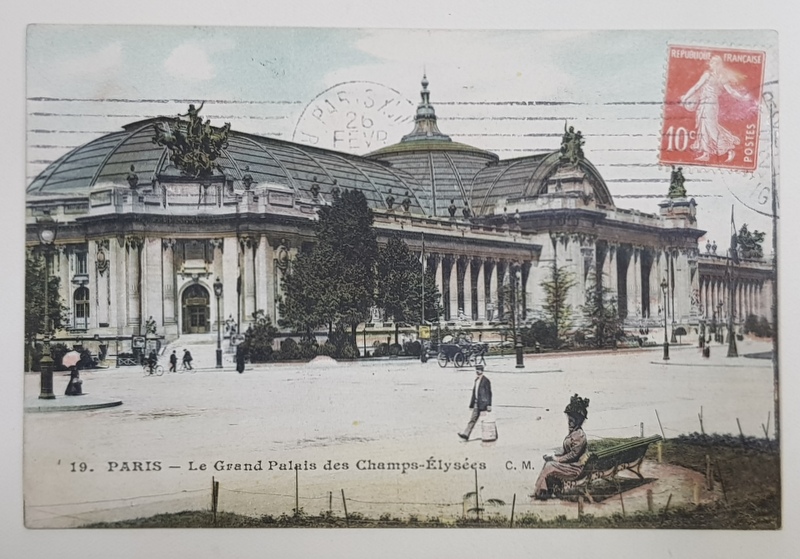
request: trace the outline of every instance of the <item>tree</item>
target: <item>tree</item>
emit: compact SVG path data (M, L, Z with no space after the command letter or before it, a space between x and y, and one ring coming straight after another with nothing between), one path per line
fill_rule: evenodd
M591 272L587 279L587 288L585 296L585 304L580 307L586 323L585 327L594 337L594 346L599 347L604 347L616 340L622 328L622 320L619 315L617 300L610 289L604 287L596 274Z
M549 278L542 281L540 285L545 290L545 300L543 306L544 313L549 322L555 326L558 345L572 326L572 306L567 303L570 290L576 285L575 276L565 267L558 267L555 260L552 265Z
M268 361L272 358L273 350L272 344L279 330L273 325L269 316L265 314L262 309L253 313L254 323L245 333L245 338L241 345L241 349L252 362L264 362Z
M422 293L422 265L418 258L412 253L408 246L398 235L394 234L389 239L388 243L379 252L377 263L377 288L376 305L384 309L387 316L391 316L395 324L395 344L399 343L399 328L401 324L410 324L421 323ZM436 319L443 313L440 301L440 294L436 285L434 276L430 271L426 271L424 278L425 304L424 315L427 320Z
M284 295L280 302L281 316L280 325L301 333L308 337L313 337L313 330L326 324L330 332L336 319L337 304L336 293L331 288L330 279L335 266L335 256L330 245L319 242L313 249L299 253L284 278L283 285Z
M320 208L315 229L315 245L305 255L301 254L295 261L283 284L284 296L281 302L281 311L284 323L308 335L317 327L326 324L330 333L339 325L350 331L351 343L355 348L355 334L357 325L366 320L374 301L375 285L375 270L378 252L376 233L373 227L373 214L367 203L365 196L360 191L349 190L340 195L335 193L332 205Z
M31 251L26 256L25 314L26 369L31 370L32 361L35 353L35 341L38 336L44 334L46 329L45 312L45 287L43 279L47 276L45 260L40 253ZM57 276L48 278L47 292L48 306L47 313L49 317L51 331L57 331L65 325L67 307L63 305L59 292L60 280Z

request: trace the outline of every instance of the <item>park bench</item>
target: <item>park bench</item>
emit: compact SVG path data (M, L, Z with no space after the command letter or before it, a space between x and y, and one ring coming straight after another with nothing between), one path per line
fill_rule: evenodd
M649 437L638 439L589 453L588 459L580 476L576 479L564 483L564 489L582 488L589 500L593 501L590 491L592 483L600 479L612 481L620 471L626 470L636 474L640 480L644 480L640 469L649 445L662 440L660 434Z

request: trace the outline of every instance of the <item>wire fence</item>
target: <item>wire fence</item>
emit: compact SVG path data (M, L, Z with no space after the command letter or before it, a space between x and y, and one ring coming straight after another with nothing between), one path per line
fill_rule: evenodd
M658 470L663 460L661 443L657 443L657 460L645 462L645 478L638 481L630 477L615 480L617 493L603 498L600 505L584 503L580 492L572 492L563 499L543 504L531 499L535 479L539 471L536 466L521 484L504 473L482 471L447 483L445 499L414 498L432 493L443 494L439 481L436 488L427 492L408 483L382 486L377 484L355 484L353 478L343 479L341 484L322 491L319 477L308 476L299 470L287 471L277 477L255 483L250 476L244 484L241 479L211 479L211 483L180 491L156 492L114 498L45 504L25 503L25 519L27 527L72 527L129 520L185 511L229 512L258 519L304 516L343 520L346 525L383 525L412 524L416 521L450 523L478 518L499 520L532 515L542 521L559 517L576 518L582 514L607 515L637 511L657 512L670 506L696 504L701 500L720 499L725 489L709 480L711 465L707 465L707 473L686 470L681 475L672 470ZM598 441L645 436L645 423L595 429L586 432L589 439ZM661 435L686 433L663 425L656 410L656 415ZM743 446L753 437L745 438L740 428L740 441ZM701 433L703 429L702 407L698 416ZM397 498L386 498L392 492ZM768 427L762 426L766 435Z

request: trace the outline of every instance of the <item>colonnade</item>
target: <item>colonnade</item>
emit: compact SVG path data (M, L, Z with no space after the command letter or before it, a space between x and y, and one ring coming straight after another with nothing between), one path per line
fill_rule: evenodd
M206 315L206 331L215 331L219 320L224 323L227 318L233 317L243 330L251 323L255 310L263 310L276 324L279 317L279 301L282 279L288 262L297 250L289 247L284 239L268 239L265 234L189 239L131 236L90 241L80 244L58 246L48 257L50 274L59 277L60 294L68 309L73 310L76 288L85 287L89 292L89 310L85 325L87 329L105 335L143 335L145 321L152 316L159 334L178 335L185 333L183 296L187 288L199 284L207 294L209 303ZM223 287L218 318L214 284L218 277ZM77 274L75 262L79 252L86 261L86 273ZM185 245L194 244L191 254ZM69 326L74 327L78 322L71 319Z
M709 275L700 278L700 287L699 298L704 317L707 321L715 318L722 321L727 321L730 317L729 289L733 289L733 304L734 322L741 323L751 314L759 318L771 318L771 284L761 279L743 278L734 278L732 282L723 276Z
M529 273L532 263L509 259L472 257L462 255L432 254L426 256L427 269L433 269L436 285L441 295L441 301L444 312L443 318L448 321L463 318L474 321L499 321L505 318L513 303L509 300L515 285L519 298L519 310L524 321L529 307L529 283L533 277Z

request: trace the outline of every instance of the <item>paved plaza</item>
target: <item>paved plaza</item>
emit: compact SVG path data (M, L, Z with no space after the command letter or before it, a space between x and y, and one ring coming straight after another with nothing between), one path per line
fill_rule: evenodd
M88 395L122 400L122 405L107 409L25 414L25 498L27 527L67 527L210 506L212 477L220 483L219 510L256 516L290 514L297 504L307 513L343 514L343 491L351 514L455 518L465 513L464 494L475 489L475 468L483 499L501 499L508 504L488 511L506 515L516 494L516 514L535 513L546 519L557 514L576 514L576 503L532 503L529 498L544 455L558 449L567 430L563 409L575 392L590 399L589 416L584 428L590 439L662 434L669 438L699 430L698 414L702 406L705 432L738 434L737 418L745 435L763 436L762 426L773 409L773 374L771 360L725 357L725 347L714 345L710 359L704 359L695 346L672 347L670 362L663 362L660 348L591 353L525 356L525 369L515 369L513 357L493 357L487 360L486 374L491 380L499 439L493 443L480 442L480 424L466 444L457 435L467 422L474 371L398 359L332 363L250 365L241 376L226 359L224 369L213 369L213 351L194 350L199 371L145 378L139 366L81 372ZM648 462L642 472L658 481L651 486L657 506L662 507L671 493L673 506L692 501L692 473ZM770 350L768 343L745 340L739 344L740 355ZM587 514L616 513L619 501L588 505ZM38 395L38 374L25 374L26 402ZM644 504L643 486L625 495L628 511ZM68 377L56 373L55 392L61 399ZM703 491L703 500L716 497Z

